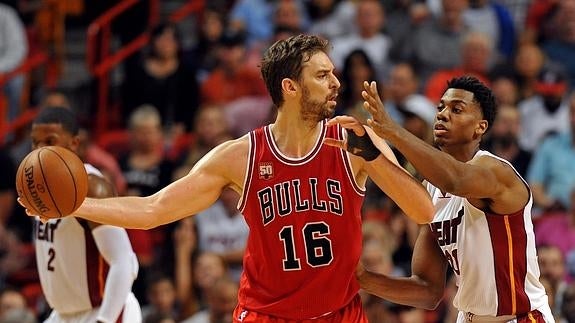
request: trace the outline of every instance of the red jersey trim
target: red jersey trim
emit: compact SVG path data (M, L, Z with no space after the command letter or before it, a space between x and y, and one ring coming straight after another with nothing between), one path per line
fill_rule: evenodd
M271 129L269 125L264 127L264 131L267 143L273 155L281 162L288 165L301 165L306 163L313 159L319 152L323 144L323 140L326 136L327 131L327 127L325 125L325 119L321 123L321 129L320 134L316 140L314 147L307 154L300 158L294 158L286 156L280 151L276 144L272 134Z
M89 296L93 308L101 305L102 301L106 279L109 267L100 254L96 244L91 233L91 230L87 224L79 221L83 227L84 231L86 254L86 262Z
M239 201L238 202L238 209L240 213L243 213L246 203L247 198L246 197L248 193L250 188L252 175L255 163L255 155L256 139L255 130L249 133L249 143L248 162L246 166L246 172L244 180L243 191Z
M527 258L526 254L527 246L527 235L525 230L523 214L523 209L515 213L508 215L486 214L494 256L495 274L498 301L497 316L506 315L514 315L529 312L531 308L530 301L527 295L524 287L527 274Z

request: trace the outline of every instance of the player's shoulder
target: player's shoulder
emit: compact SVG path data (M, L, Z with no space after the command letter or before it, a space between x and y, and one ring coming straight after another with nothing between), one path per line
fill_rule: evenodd
M217 155L224 158L231 158L235 157L236 158L243 155L247 155L249 151L250 147L249 134L243 136L236 139L229 140L222 143L214 148L213 152Z

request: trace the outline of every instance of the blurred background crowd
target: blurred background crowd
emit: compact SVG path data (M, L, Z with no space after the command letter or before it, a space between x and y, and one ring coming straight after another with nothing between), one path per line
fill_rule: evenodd
M102 170L122 195L148 195L186 174L207 151L225 140L236 138L272 120L275 112L257 67L265 49L275 41L299 33L321 34L331 41L333 58L341 84L337 114L351 114L365 121L361 95L363 80L377 80L387 109L398 122L422 139L430 141L437 103L450 77L470 73L492 87L498 101L498 115L483 147L510 161L531 186L535 208L534 219L541 275L557 320L575 323L575 94L575 0L139 0L1 0L0 5L0 239L0 322L37 322L49 312L43 297L35 264L31 221L16 204L14 187L16 167L30 149L29 124L39 109L62 106L76 111L82 123L82 158ZM214 205L197 216L147 231L127 230L141 266L133 290L143 307L145 322L221 322L234 310L248 227L236 208L239 196L227 190ZM368 187L364 208L364 247L362 260L367 267L393 275L409 275L411 254L418 228L375 185ZM457 288L451 278L443 303L433 312L392 304L372 296L362 295L371 322L454 322L457 314L450 302ZM398 154L401 163L417 177L415 170Z

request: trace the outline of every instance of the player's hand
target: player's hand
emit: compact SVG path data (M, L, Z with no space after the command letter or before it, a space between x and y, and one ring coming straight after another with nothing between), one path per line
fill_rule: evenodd
M33 213L29 207L27 206L22 198L18 196L17 198L17 202L24 208L27 215L33 217L34 217L38 216L41 222L44 223L48 222L49 218L45 218Z
M327 125L329 126L337 124L340 124L344 129L353 131L357 136L361 137L366 135L366 131L362 124L355 118L350 116L338 116L328 120ZM348 150L348 144L347 139L342 140L338 140L333 138L325 138L324 143L330 146L337 147L344 150Z
M327 125L340 124L347 132L347 137L343 140L339 140L332 138L325 138L324 141L327 145L334 146L346 150L355 155L361 157L368 162L376 159L381 153L379 150L374 144L363 125L355 118L347 116L338 116L328 121Z
M364 100L363 108L371 114L372 118L367 120L367 124L373 129L378 136L385 138L386 136L395 124L386 110L380 97L378 92L377 85L375 81L370 82L364 81L363 85L364 89L362 92L362 96Z

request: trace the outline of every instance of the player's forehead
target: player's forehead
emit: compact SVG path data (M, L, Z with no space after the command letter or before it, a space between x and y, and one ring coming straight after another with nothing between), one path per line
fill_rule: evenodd
M31 137L34 138L52 136L71 135L63 128L62 124L58 123L49 123L43 124L33 124L31 130Z
M460 102L464 103L468 105L475 103L475 99L473 93L469 91L461 89L450 88L446 90L441 99L442 102L446 104L453 102Z
M302 67L302 74L315 74L321 72L325 72L323 71L329 72L334 70L334 66L331 60L327 54L322 51L318 51L311 55L308 60L304 60Z

